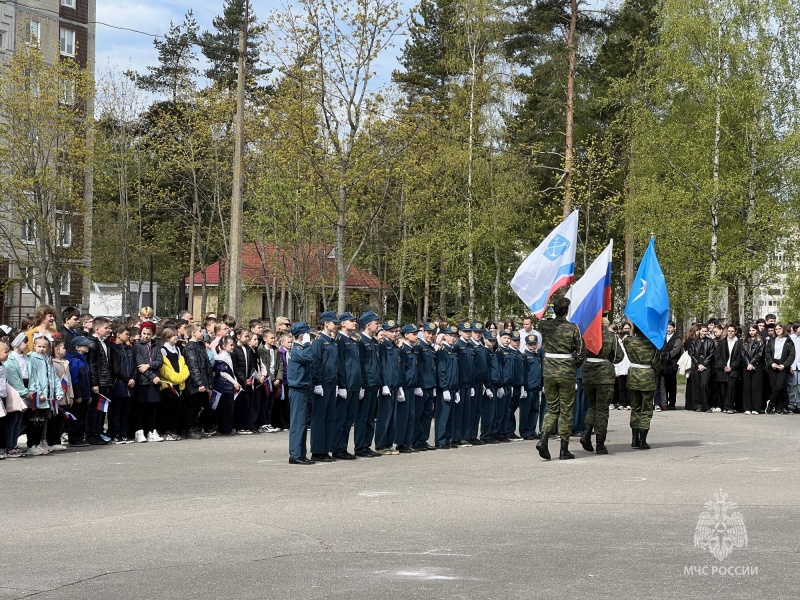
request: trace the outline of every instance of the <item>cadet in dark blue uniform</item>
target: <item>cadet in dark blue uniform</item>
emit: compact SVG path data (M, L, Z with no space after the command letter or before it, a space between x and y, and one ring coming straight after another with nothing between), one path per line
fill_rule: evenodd
M357 334L356 318L350 313L346 312L339 315L340 325L340 331L337 340L339 359L338 386L334 435L333 458L348 460L356 459L355 455L348 452L348 443L351 429L354 423L362 386L361 371L361 360L357 343L352 336Z
M503 329L498 331L498 347L496 354L498 360L499 378L497 387L495 415L493 428L495 438L502 442L509 442L509 438L505 435L504 422L511 409L511 394L513 378L513 360L510 347L511 332Z
M458 328L451 325L445 328L444 332L445 336L444 341L437 353L437 395L435 412L436 428L436 449L449 449L453 440L453 427L451 411L452 405L459 401L459 380L457 351L454 347L458 338Z
M497 348L497 339L495 331L490 330L485 333L486 346L485 344L488 367L487 379L485 383L485 389L481 411L481 419L480 440L486 444L494 444L499 442L494 438L495 432L494 428L496 399L498 382L500 378L500 373L496 348Z
M413 350L413 346L418 342L417 329L412 325L404 325L400 331L403 341L399 347L399 352L401 359L402 378L401 387L398 392L396 416L395 441L397 450L401 453L409 453L416 452L411 448L414 442L415 408L415 402L414 389L417 384L417 357Z
M473 401L470 406L470 413L468 420L471 424L467 439L474 445L484 445L478 436L479 424L482 416L485 394L484 389L489 376L488 351L483 341L484 331L483 322L474 322L471 341L473 348L473 384L474 394ZM493 412L489 418L493 418Z
M375 422L377 410L377 400L381 385L380 369L378 353L378 344L374 337L377 332L380 318L373 311L366 311L359 319L359 325L363 328L358 340L358 347L361 358L362 388L354 427L355 433L355 455L362 457L377 457L382 456L371 449L375 433Z
M469 420L469 407L473 399L473 372L474 348L471 342L472 323L466 320L458 325L459 338L454 347L458 355L459 390L460 401L450 408L453 413L453 445L461 447L472 447L467 440L472 424Z
M336 391L339 369L338 345L336 339L338 330L339 320L333 311L325 311L320 316L323 329L312 344L312 352L314 360L312 364L312 379L314 391L311 420L311 443L312 459L319 462L331 462L335 460L329 454L338 443L335 439L335 423Z
M525 338L526 349L524 353L526 372L525 392L526 396L520 400L520 434L526 441L540 438L536 431L539 419L540 397L542 382L542 365L541 352L537 345L537 336L529 333Z
M414 390L415 412L416 420L414 430L414 439L413 448L427 450L435 447L428 444L434 413L434 404L436 397L437 380L436 361L436 355L433 345L435 338L437 327L435 323L427 322L423 324L423 338L412 348L417 359L417 383Z
M524 388L525 380L525 363L523 355L520 349L520 335L518 331L513 331L511 335L511 341L509 348L513 366L512 373L512 394L510 410L507 410L507 417L504 424L504 436L514 441L519 441L523 438L517 434L516 411L519 409L520 401L526 393Z
M287 357L287 379L289 390L290 414L289 449L289 464L308 465L315 463L308 459L306 446L307 434L307 401L312 389L312 379L311 368L313 360L311 343L302 341L305 334L309 333L312 329L304 322L297 322L291 328L291 333L294 339L294 343Z
M382 381L381 392L378 398L377 423L375 437L376 452L380 454L399 454L399 451L392 447L395 436L395 419L397 404L397 396L401 381L400 353L396 343L399 333L399 323L393 320L388 320L383 323L386 338L378 346Z

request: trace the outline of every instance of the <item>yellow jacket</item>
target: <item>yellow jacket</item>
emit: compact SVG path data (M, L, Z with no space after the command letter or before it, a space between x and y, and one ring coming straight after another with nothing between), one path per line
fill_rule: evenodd
M179 355L179 370L176 372L172 366L171 362L165 357L159 373L161 381L160 388L162 390L166 389L171 384L176 389L181 392L184 390L186 381L190 374L189 370L183 355Z

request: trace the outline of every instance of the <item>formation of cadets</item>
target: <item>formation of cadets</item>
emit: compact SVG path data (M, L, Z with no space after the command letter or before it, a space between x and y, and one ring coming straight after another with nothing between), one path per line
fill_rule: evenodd
M607 454L606 439L609 408L615 393L616 366L628 356L627 396L631 406L632 445L646 450L661 354L644 336L632 335L622 343L606 328L600 353L587 352L577 327L565 319L570 301L560 298L554 302L555 318L539 322L540 331L487 328L480 322L401 324L368 311L362 314L323 312L319 331L304 323L278 317L274 332L255 319L245 328L212 314L199 326L187 311L178 319L154 323L152 309L143 308L139 317L120 322L64 309L58 329L54 307L42 306L17 332L4 325L0 350L0 457L41 456L79 446L157 442L289 431L289 463L298 465L533 440L541 457L550 460L549 438L557 431L560 441L559 459L575 458L568 448L573 429L576 377L582 367L582 389L588 404L581 444L586 451ZM25 450L18 446L23 430L27 440Z

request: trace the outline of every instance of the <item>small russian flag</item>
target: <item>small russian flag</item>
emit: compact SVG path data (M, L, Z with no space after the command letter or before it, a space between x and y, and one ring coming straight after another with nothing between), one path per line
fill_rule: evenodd
M73 414L67 411L63 410L62 409L61 414L65 420L70 421L76 421L77 419Z
M61 381L61 386L65 396L66 397L68 393L69 385L66 379L67 378L62 378Z
M213 391L210 403L210 407L212 410L216 410L219 402L221 398L221 393L217 391Z
M99 411L106 413L108 412L109 405L111 401L105 396L99 393L98 398L98 403L97 407Z
M179 391L170 383L167 383L168 387L170 390L174 395L179 397L180 395Z
M54 416L59 414L59 409L58 402L56 398L52 398L50 402L51 403L51 407Z
M255 373L253 373L246 381L246 385L251 385L254 383L255 379Z

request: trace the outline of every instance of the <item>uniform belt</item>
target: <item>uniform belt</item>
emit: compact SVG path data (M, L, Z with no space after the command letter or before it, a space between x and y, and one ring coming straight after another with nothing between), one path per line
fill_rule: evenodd
M589 357L585 359L587 363L605 363L610 362L606 359L600 358L595 358Z
M562 354L550 353L546 352L545 355L546 358L565 359L572 359L574 358L572 354Z
M644 369L650 369L653 367L650 365L648 365L631 363L629 366L631 367L629 368Z

